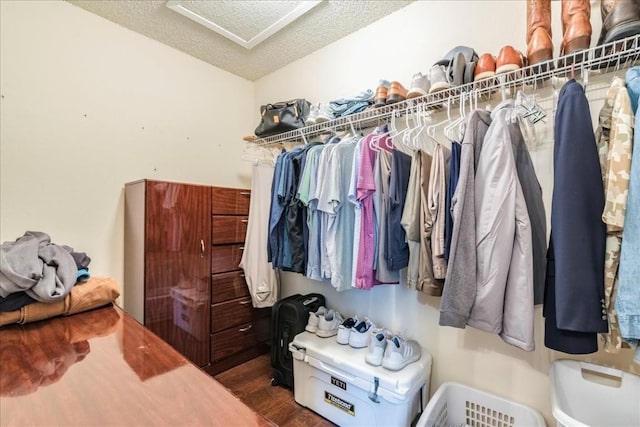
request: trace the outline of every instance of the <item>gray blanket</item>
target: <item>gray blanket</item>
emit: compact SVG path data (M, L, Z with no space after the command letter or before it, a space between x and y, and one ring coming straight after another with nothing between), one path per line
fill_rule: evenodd
M23 291L37 301L48 303L64 299L76 282L77 276L77 267L68 247L51 243L50 236L45 233L28 231L14 242L7 242L0 244L0 297L4 298L13 293Z

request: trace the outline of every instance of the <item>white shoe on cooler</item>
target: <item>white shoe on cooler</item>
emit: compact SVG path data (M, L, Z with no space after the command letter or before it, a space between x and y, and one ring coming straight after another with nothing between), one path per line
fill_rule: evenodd
M350 317L344 320L342 324L338 326L338 331L336 336L336 340L338 344L344 345L349 344L349 339L352 328L359 323L358 316L353 316L355 317Z
M316 333L319 321L319 318L325 314L326 310L325 306L320 306L315 313L310 311L307 326L306 324L305 330L312 333Z
M327 338L333 336L335 336L338 332L339 325L343 323L343 319L340 313L331 309L324 314L325 315L320 317L316 333L317 337Z
M383 367L390 370L397 371L402 369L409 364L419 360L421 356L421 346L414 340L407 340L397 335L387 341L387 345L382 362Z
M365 320L361 321L352 328L349 337L349 345L354 348L363 348L368 346L369 340L370 330L376 328L376 325L367 317L365 317Z
M384 354L387 344L387 340L391 338L391 333L385 329L381 328L376 328L371 330L371 334L367 353L365 356L365 361L370 364L376 366L381 366Z

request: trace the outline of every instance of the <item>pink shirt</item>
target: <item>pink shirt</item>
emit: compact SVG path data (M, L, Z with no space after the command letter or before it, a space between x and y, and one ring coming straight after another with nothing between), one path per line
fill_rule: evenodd
M363 140L361 146L361 153L356 192L356 199L361 202L361 222L359 246L356 264L356 281L354 285L356 288L369 289L374 285L374 250L376 243L376 228L375 214L373 206L373 194L375 190L374 173L374 169L377 152L371 148L369 143L374 134L368 134Z

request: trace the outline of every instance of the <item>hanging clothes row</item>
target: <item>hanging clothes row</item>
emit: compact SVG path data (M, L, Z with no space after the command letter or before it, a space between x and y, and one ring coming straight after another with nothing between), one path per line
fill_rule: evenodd
M632 111L638 96L628 84L615 80L601 115L596 143L583 87L573 79L562 87L555 118L554 179L550 237L547 245L546 215L540 186L523 132L522 108L511 100L504 101L491 112L477 109L447 127L451 143L442 144L418 117L415 126L398 131L394 123L365 135L334 136L281 153L277 159L271 191L267 252L273 268L300 273L311 279L329 282L339 291L400 283L400 271L406 268L406 285L431 296L441 296L439 325L461 328L472 327L498 335L507 343L527 351L534 350L534 305L544 303L546 347L570 353L596 352L599 332L610 351L617 351L623 341L636 346L639 338L640 296L630 277L637 277L640 222L626 214L625 178L629 183L629 213L640 207L633 199L633 187L640 195L640 183L631 167Z
M339 291L355 288L369 289L377 284L399 284L399 270L405 267L408 260L406 244L399 223L404 204L410 160L409 156L393 148L390 138L381 130L363 137L356 135L329 138L322 144L317 142L282 153L277 159L272 191L268 246L268 256L274 268L301 273L314 280L329 281Z

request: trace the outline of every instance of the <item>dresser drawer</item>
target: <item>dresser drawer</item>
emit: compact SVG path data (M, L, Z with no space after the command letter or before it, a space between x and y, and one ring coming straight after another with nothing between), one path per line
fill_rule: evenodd
M239 269L239 265L242 257L243 244L233 244L231 245L227 245L213 246L211 251L212 255L211 266L211 271L213 274L231 271Z
M248 217L242 216L214 215L212 218L212 244L244 243L247 229Z
M249 323L242 324L237 326L211 335L210 345L211 353L211 362L213 363L232 356L242 351L256 346L261 343L265 343L269 341L269 318L265 317Z
M244 297L219 303L213 304L211 308L211 331L216 332L251 321L254 317L254 310L252 306L250 297Z
M212 214L231 215L248 215L249 211L249 204L251 192L245 189L241 189L217 187L213 187L212 192Z
M234 272L221 273L212 275L211 302L213 304L232 299L249 296L249 291L242 271L232 271Z

